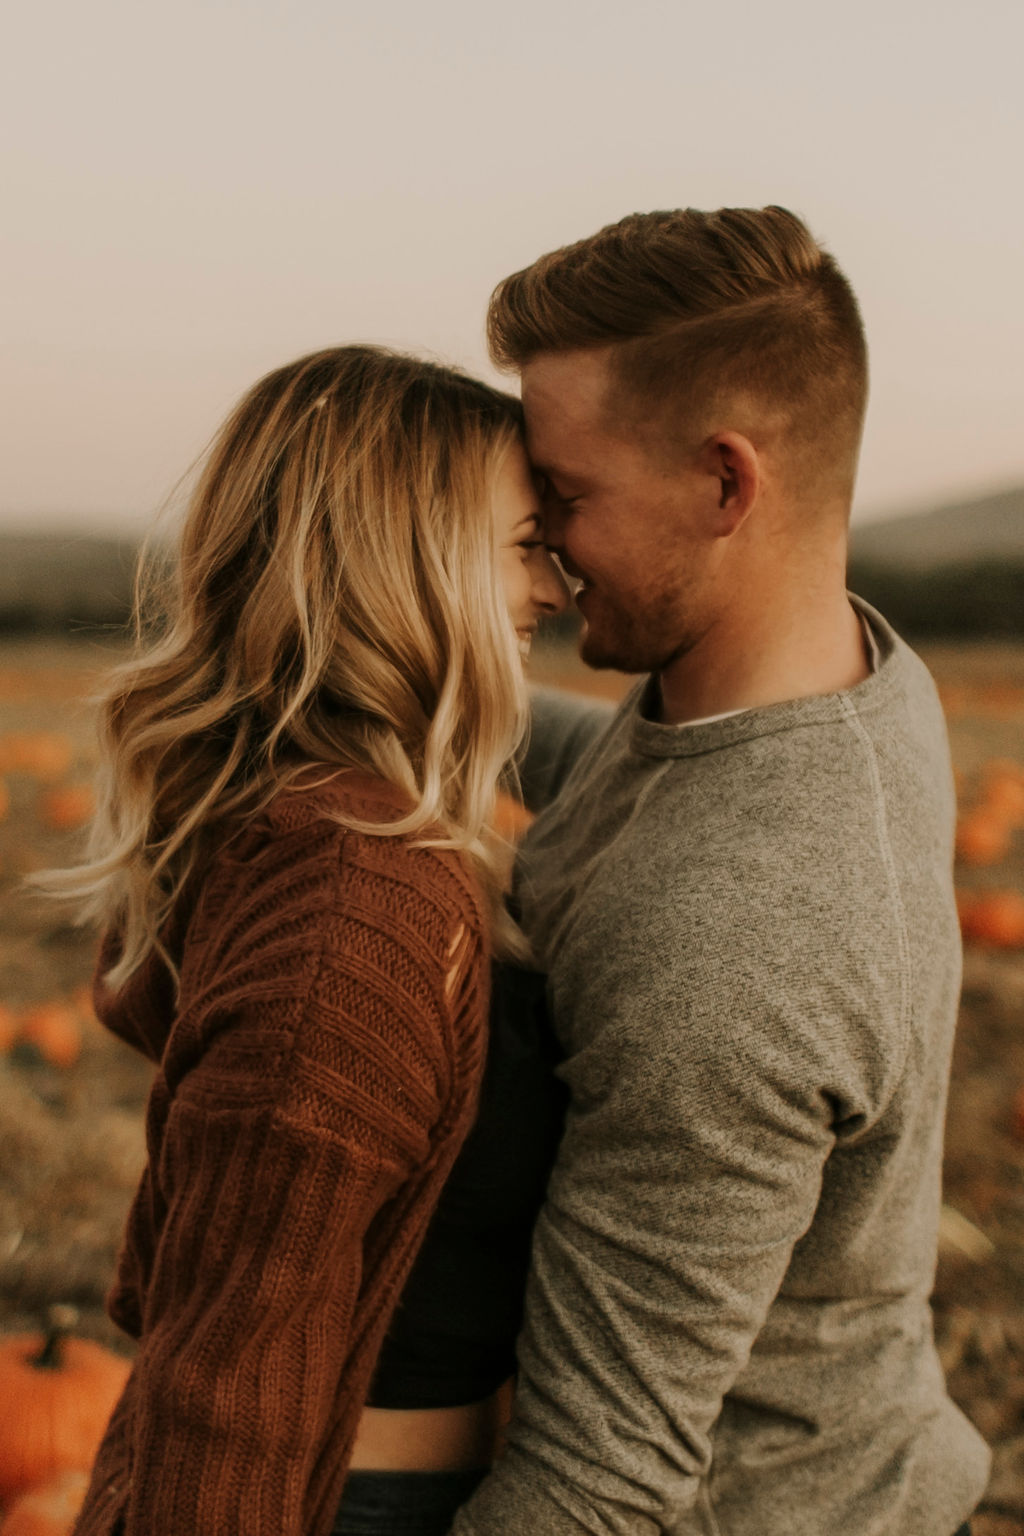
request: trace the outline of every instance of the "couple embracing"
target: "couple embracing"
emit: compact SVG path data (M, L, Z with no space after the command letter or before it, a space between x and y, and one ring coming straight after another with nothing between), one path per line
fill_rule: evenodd
M147 1115L148 1163L131 1212L109 1308L139 1350L95 1465L78 1536L656 1536L954 1536L985 1488L987 1448L946 1395L928 1312L937 1241L943 1120L961 963L952 885L953 785L942 715L928 672L879 614L845 590L847 528L867 387L864 333L848 281L795 216L778 207L635 214L502 282L488 316L493 360L521 376L521 402L452 370L367 346L327 350L267 376L244 398L215 441L185 523L160 622L111 682L104 709L103 791L86 865L52 880L106 926L95 991L103 1021L157 1063ZM643 676L617 711L524 684L523 660L538 622L567 603L569 578L583 619L582 659ZM514 861L492 823L501 784L538 814Z

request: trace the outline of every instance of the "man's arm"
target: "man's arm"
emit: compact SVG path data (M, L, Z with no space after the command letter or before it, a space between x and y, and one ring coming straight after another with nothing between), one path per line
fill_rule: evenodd
M519 759L519 773L524 803L530 811L540 812L559 794L572 768L592 743L602 735L616 712L611 703L552 688L534 687L531 691L531 715L530 732Z
M830 1062L807 1021L746 978L701 974L700 956L695 962L666 966L643 988L617 1000L608 979L580 1004L589 1039L564 1069L573 1093L566 1131L535 1234L515 1409L506 1454L455 1520L454 1536L569 1536L679 1530L711 1462L709 1431L746 1360L787 1269L793 1247L812 1222L833 1137L830 1080L846 1100L866 1097L854 1067Z

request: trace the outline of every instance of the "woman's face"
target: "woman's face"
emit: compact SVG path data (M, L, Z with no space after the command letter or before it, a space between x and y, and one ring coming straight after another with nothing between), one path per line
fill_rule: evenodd
M514 444L504 459L494 487L494 514L500 573L508 607L524 660L528 657L532 637L541 618L561 612L567 605L569 594L564 577L543 542L539 499L523 446Z

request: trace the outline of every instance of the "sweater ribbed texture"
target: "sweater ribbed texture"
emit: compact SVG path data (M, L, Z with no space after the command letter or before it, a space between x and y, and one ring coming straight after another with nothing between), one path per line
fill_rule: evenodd
M516 885L524 927L544 959L571 1098L567 1125L535 1233L509 1450L455 1520L457 1536L950 1536L977 1503L987 1479L988 1449L946 1394L928 1307L936 1257L943 1119L960 976L960 940L951 879L955 801L942 711L927 670L875 612L861 604L880 648L878 672L850 690L676 728L651 721L639 687L601 735L571 712L564 731L584 748L557 798L525 838ZM553 791L567 758L550 698L538 714L523 783Z
M413 848L405 838L352 833L331 818L394 819L404 808L395 790L366 776L342 775L319 787L281 794L264 815L218 854L176 915L168 944L180 962L181 992L176 1008L165 967L153 955L117 996L97 983L97 1008L108 1027L159 1063L147 1110L148 1163L132 1209L108 1309L115 1321L140 1342L136 1364L101 1447L75 1536L323 1536L333 1524L359 1415L382 1338L452 1162L471 1122L483 1059L487 996L487 959L482 899L463 859L449 851ZM116 936L106 937L99 973L116 953Z

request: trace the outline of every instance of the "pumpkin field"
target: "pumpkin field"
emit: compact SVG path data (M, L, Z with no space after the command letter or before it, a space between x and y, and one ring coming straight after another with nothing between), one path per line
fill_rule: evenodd
M0 639L0 1206L0 1512L0 1536L67 1531L88 1462L127 1369L131 1349L105 1317L103 1306L124 1216L144 1159L142 1118L150 1066L99 1028L88 1000L96 936L73 926L64 908L24 887L26 874L73 860L90 813L95 752L88 696L106 667L120 655L117 640ZM922 647L939 685L949 724L960 806L956 877L965 948L964 985L947 1125L944 1206L934 1303L938 1344L952 1393L994 1448L993 1474L975 1536L1024 1536L1024 645L979 643ZM570 649L541 646L532 666L538 680L617 696L626 680L583 670Z

